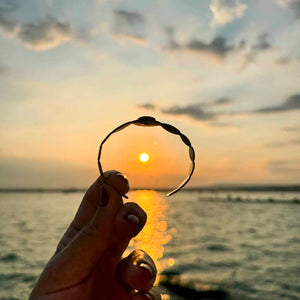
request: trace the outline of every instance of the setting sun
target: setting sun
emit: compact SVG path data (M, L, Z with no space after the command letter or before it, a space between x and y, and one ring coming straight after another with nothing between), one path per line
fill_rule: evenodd
M148 161L149 159L149 155L146 153L142 153L141 155L140 153L139 160L144 163Z

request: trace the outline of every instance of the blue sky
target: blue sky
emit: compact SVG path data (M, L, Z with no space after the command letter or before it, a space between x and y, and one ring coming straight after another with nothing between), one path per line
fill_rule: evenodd
M153 115L159 120L175 125L191 139L197 153L197 167L191 185L195 186L217 183L298 183L300 172L299 154L300 138L299 40L300 18L300 0L275 0L137 1L74 1L56 0L40 1L0 0L0 165L0 187L53 187L86 186L98 175L95 160L99 143L109 131L123 122L145 115ZM112 141L110 155L106 157L107 168L115 167L126 173L134 186L172 186L184 178L186 151L166 134L146 129L146 133L133 128ZM160 165L167 160L163 173L159 172L153 158L153 169L140 169L127 162L135 159L137 148L155 157L158 152L164 153L156 163Z

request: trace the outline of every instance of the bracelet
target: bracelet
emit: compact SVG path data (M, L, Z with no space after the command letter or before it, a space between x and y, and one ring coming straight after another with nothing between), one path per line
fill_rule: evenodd
M101 176L105 175L104 174L100 161L101 154L103 145L112 134L122 130L132 124L139 126L151 127L152 126L160 126L167 131L173 134L179 135L184 144L189 147L189 156L191 161L191 165L189 170L189 174L185 180L176 188L170 192L166 196L168 197L174 194L180 190L188 183L191 178L195 168L195 153L194 149L191 144L190 140L175 127L171 125L166 123L162 123L158 121L154 118L150 116L142 116L136 120L127 122L119 126L109 133L101 143L99 149L97 161L98 161L98 166ZM128 197L122 194L122 196L128 198Z

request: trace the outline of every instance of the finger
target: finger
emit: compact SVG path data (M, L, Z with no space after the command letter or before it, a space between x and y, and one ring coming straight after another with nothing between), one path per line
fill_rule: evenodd
M154 263L150 256L145 252L141 250L134 250L128 257L124 259L120 262L118 267L120 279L122 284L129 289L139 290L140 291L147 292L152 288L156 278L157 271Z
M123 253L127 247L132 237L136 236L142 229L146 223L147 217L146 213L142 209L138 204L131 202L126 202L122 207L118 213L115 222L115 230L110 246L110 253L115 257L116 261L119 261Z
M148 292L147 293L143 292L139 292L133 295L132 300L161 300L161 295L157 289L155 287Z
M66 247L69 243L79 232L91 219L94 215L97 209L100 200L99 196L101 188L103 185L104 181L109 182L111 186L118 190L122 194L126 194L129 190L129 184L126 176L119 172L114 170L104 172L104 177L100 176L90 187L85 194L77 212L73 220L59 243L55 254L56 254Z
M112 187L114 175L109 183L103 183L100 188L94 187L88 197L93 200L98 198L98 205L93 216L89 221L63 250L58 253L51 259L46 268L45 274L42 274L41 279L54 284L46 287L50 291L57 290L71 286L81 281L93 270L102 254L109 247L111 238L114 231L115 219L119 211L123 205L122 197L119 190L125 190L125 184L128 188L128 182L123 180L116 180L117 184Z

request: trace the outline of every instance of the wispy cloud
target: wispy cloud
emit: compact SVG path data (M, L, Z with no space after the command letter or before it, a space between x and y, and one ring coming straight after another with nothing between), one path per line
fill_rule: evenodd
M247 5L242 3L238 0L212 0L210 7L210 11L211 10L213 14L213 18L212 25L217 26L224 25L231 22L235 20L235 19L242 18L247 8Z
M235 48L232 46L228 46L227 43L226 39L222 37L217 37L209 43L207 43L197 40L192 40L187 46L187 48L193 51L205 53L210 53L219 57L222 58L229 52L233 50Z
M15 9L16 8L16 4L12 1L3 1L5 2L0 2L0 31L6 35L12 35L15 31L16 33L17 27L18 27L16 22L13 18L11 14Z
M153 103L145 103L137 106L140 108L142 108L148 110L154 110L156 109L156 105Z
M277 4L282 7L287 8L290 10L295 18L298 19L300 18L300 1L298 0L277 0Z
M300 94L296 94L289 97L288 98L284 103L277 105L265 107L255 110L251 113L277 113L289 111L294 110L299 110L300 108Z
M173 106L161 110L163 113L173 115L185 115L190 117L196 120L206 121L215 120L216 118L216 114L212 112L208 111L205 110L201 104L189 104L191 105L181 106Z
M37 23L31 23L23 24L20 28L18 35L19 39L27 46L36 50L47 50L55 47L70 40L72 36L72 30L70 24L62 22L51 16L47 16L46 18Z
M233 104L231 103L235 101L233 99L225 98L220 98L214 101L209 103L211 106L215 106L226 105L231 104Z
M114 13L114 32L119 36L124 37L132 41L140 44L141 42L142 44L146 43L145 32L145 22L144 18L140 13L124 10L115 10Z
M197 54L202 55L207 55L219 61L223 61L223 60L227 54L233 51L234 51L235 47L231 45L228 45L228 44L227 40L223 37L216 37L210 42L205 42L200 40L194 39L190 40L186 45L181 45L177 43L174 39L170 39L169 44L165 49L166 50L177 51L190 51Z
M162 113L173 115L184 115L189 117L195 120L204 121L212 121L216 122L218 120L222 117L227 116L238 116L243 115L262 114L281 113L300 109L300 94L296 94L291 96L282 104L264 107L255 110L241 111L215 111L214 108L221 105L230 104L234 101L228 98L221 98L210 102L206 102L195 104L191 104L184 106L180 106L176 105L161 109Z
M70 23L60 20L55 17L48 15L35 22L31 22L23 23L18 21L14 18L12 13L16 10L17 5L3 5L3 3L11 3L10 1L0 2L0 31L6 38L15 38L22 42L22 44L31 49L37 51L43 51L51 49L72 40L81 41L85 41L89 38L89 33L81 29L76 30Z
M244 60L240 69L241 71L247 68L247 66L255 61L257 56L262 52L263 52L272 48L272 44L269 41L269 34L267 33L263 33L259 35L258 35L256 40L254 44L252 45L250 49L244 56Z

